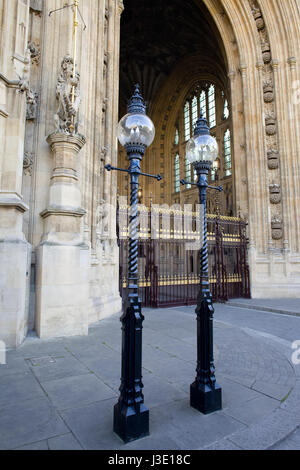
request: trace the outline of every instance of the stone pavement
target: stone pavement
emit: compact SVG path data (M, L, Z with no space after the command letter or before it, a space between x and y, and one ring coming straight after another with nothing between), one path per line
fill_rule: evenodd
M143 351L143 367L145 403L150 410L150 436L125 445L112 431L113 405L117 402L120 373L121 326L118 315L108 318L91 327L88 337L61 338L54 340L40 340L32 334L18 350L7 352L7 365L0 365L0 449L104 449L137 450L144 449L167 450L214 449L300 449L300 365L292 364L292 343L300 338L300 317L230 306L225 304L216 304L214 326L216 377L223 390L223 410L204 416L189 406L189 386L195 375L196 341L196 327L194 307L182 307L152 310L144 308Z

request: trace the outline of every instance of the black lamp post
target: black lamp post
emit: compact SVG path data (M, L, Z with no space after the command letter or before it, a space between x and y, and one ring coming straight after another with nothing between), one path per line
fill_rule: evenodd
M120 436L125 443L145 436L149 434L149 411L144 403L142 376L142 323L144 319L141 308L141 304L138 294L138 198L139 175L155 177L158 181L163 178L159 175L151 175L141 172L140 164L146 149L153 141L155 134L155 128L150 118L146 116L146 107L143 99L139 91L140 86L136 85L134 93L128 105L128 112L120 121L118 127L118 138L121 145L125 147L130 164L128 169L115 168L110 165L104 166L108 171L115 170L129 173L131 184L129 229L129 251L127 288L126 297L123 304L123 314L120 319L122 323L122 360L120 394L118 402L114 408L114 432Z
M222 394L221 387L216 383L213 353L213 317L214 309L212 303L212 298L209 286L207 234L206 199L207 188L215 189L222 192L222 187L208 186L208 173L214 160L218 157L218 145L215 138L211 136L207 121L201 112L195 128L194 135L187 143L186 152L187 158L194 167L197 173L198 179L197 183L181 180L181 184L193 184L198 186L200 198L202 222L201 266L200 283L200 288L198 296L196 309L197 319L197 374L195 380L190 387L190 405L205 414L213 412L222 408Z

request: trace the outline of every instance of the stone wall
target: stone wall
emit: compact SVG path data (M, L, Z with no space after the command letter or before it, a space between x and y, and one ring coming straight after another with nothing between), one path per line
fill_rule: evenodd
M86 27L79 20L77 66L80 77L81 101L77 111L78 125L74 133L75 143L67 137L57 143L50 137L56 129L55 115L58 111L57 84L63 57L72 53L72 10L64 9L49 16L49 12L63 6L62 0L2 0L0 11L0 41L2 53L0 57L0 255L0 336L10 348L19 345L29 329L36 329L41 336L87 333L88 324L120 310L121 304L118 289L118 249L116 241L114 205L116 201L117 177L114 172L104 172L105 163L117 164L116 124L118 119L120 17L123 9L122 0L86 0L79 3ZM274 0L204 0L219 32L226 57L228 78L230 86L234 155L233 181L236 206L248 221L249 257L251 268L251 291L253 297L299 296L300 292L300 123L299 83L300 19L299 4L293 0L278 2ZM165 109L176 104L168 94L169 87L176 91L180 84L180 77L175 70L169 83L158 95L151 116L157 129L164 129L166 139L171 138L171 120L164 123ZM165 173L166 181L170 170L161 149L160 137L153 144L146 161L147 171ZM161 185L159 195L165 191Z

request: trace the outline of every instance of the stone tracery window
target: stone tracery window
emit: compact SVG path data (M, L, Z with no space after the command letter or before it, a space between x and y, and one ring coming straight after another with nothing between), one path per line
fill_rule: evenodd
M215 91L215 87L212 83L209 87L208 92L208 111L209 116L208 119L210 128L215 127L216 123L216 108Z
M196 187L192 185L185 185L184 187L180 185L180 176L192 182L197 182L197 173L185 158L186 144L193 134L196 121L199 116L201 109L208 122L212 134L217 139L219 146L219 153L218 184L225 184L231 187L232 169L232 144L230 102L228 91L217 82L213 83L207 80L201 80L193 87L182 104L181 109L176 117L172 146L172 160L174 180L172 186L173 200L178 200L178 192L182 197L181 201L191 200L198 201L198 195ZM220 198L224 203L220 202L221 210L224 214L229 213L225 197L221 193ZM213 184L216 183L216 172L214 168L209 173L209 182ZM212 195L211 208L214 212L214 199Z

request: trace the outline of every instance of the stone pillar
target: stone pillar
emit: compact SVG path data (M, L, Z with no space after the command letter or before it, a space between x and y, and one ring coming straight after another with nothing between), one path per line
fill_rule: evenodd
M29 273L30 247L25 238L23 231L23 216L28 207L24 202L22 195L22 180L26 106L26 96L29 90L28 79L28 60L26 53L29 5L23 0L13 0L9 2L1 2L0 15L1 28L0 33L1 52L0 57L0 182L0 341L4 341L7 348L14 348L20 345L26 335L28 326L28 316L26 312L26 286Z
M63 133L52 133L47 139L52 151L54 161L49 193L49 205L40 215L44 220L44 230L41 242L37 251L37 294L36 329L39 337L53 337L79 335L88 334L88 287L89 247L84 244L81 228L81 217L85 214L85 210L81 208L81 194L79 186L77 173L78 163L78 154L85 143L85 139L81 134L71 135Z

